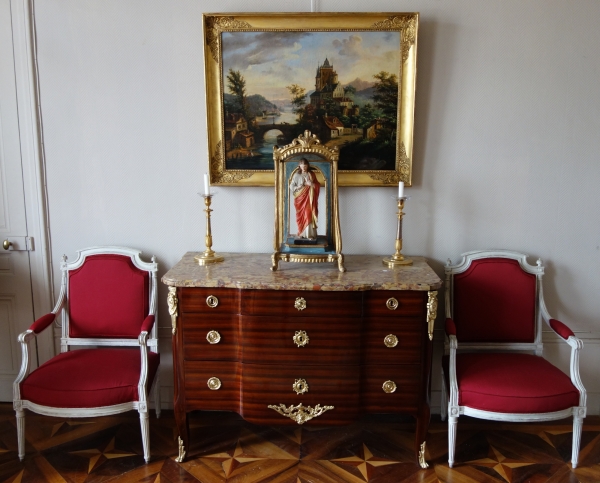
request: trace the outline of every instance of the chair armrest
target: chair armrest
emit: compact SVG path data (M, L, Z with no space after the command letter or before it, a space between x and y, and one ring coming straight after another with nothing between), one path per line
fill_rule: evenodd
M55 321L57 315L63 308L66 300L65 291L64 287L61 287L61 291L59 295L59 299L53 309L50 313L46 314L34 321L32 325L29 327L29 331L31 331L36 335L40 333L44 330Z
M561 337L565 340L574 335L573 331L567 326L563 323L558 320L554 319L550 319L549 322L550 327Z
M20 409L20 383L26 378L29 373L30 369L29 341L36 338L36 334L31 328L18 335L18 342L20 343L22 355L21 362L21 366L18 374L13 384L13 405L15 405L15 409Z
M446 318L445 325L445 331L447 336L451 335L456 336L456 327L454 321L450 318Z
M28 328L37 335L41 332L54 322L55 318L56 318L56 314L51 312L51 313L45 315L39 318L33 322L34 323Z
M566 341L571 346L570 369L570 377L573 384L580 392L580 405L582 412L578 415L581 417L585 417L586 408L587 394L585 387L584 387L580 377L579 366L580 352L583 347L583 342L578 338L571 334Z
M155 320L155 315L148 315L142 325L140 334L138 337L138 341L140 348L141 364L140 377L138 383L138 397L139 409L145 411L147 410L147 402L146 387L148 375L148 351L147 340L149 331L151 331Z
M143 322L140 333L141 332L145 332L149 333L152 329L154 325L155 320L155 316L153 315L148 315Z

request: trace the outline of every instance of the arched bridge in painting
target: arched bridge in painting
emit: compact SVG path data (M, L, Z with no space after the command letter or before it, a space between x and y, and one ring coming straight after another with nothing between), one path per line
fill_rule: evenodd
M273 130L277 130L281 132L286 139L292 139L296 132L295 126L285 123L281 123L277 124L273 123L274 124L261 124L257 125L254 129L257 139L263 139L266 132Z

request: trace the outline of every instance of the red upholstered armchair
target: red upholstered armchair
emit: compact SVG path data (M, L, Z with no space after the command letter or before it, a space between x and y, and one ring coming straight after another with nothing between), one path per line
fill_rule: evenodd
M454 266L449 259L445 268L446 278L446 355L443 359L442 406L442 419L448 416L449 467L453 467L458 416L464 415L491 420L525 422L554 420L573 416L572 468L577 466L583 419L586 414L586 392L579 375L579 352L583 344L566 325L550 317L544 303L541 281L544 269L539 259L536 266L529 265L524 254L498 250L469 252L462 255L462 260ZM543 358L541 336L542 320L571 347L570 377Z
M136 409L140 415L144 457L146 461L150 459L148 409L147 397L154 384L154 398L157 418L160 414L158 369L159 363L156 317L157 265L153 256L151 263L141 260L140 251L118 247L94 247L79 251L77 259L69 264L65 255L61 264L62 278L59 300L52 312L35 321L28 330L18 336L22 349L22 366L13 386L13 402L17 421L19 458L23 460L25 453L25 409L44 415L62 417L88 417L109 415ZM50 326L62 310L61 353L30 373L28 342L44 329ZM80 346L78 350L71 350L72 346Z

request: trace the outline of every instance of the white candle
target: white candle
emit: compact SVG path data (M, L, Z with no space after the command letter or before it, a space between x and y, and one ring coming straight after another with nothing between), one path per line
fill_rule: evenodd
M404 182L400 181L398 187L398 198L400 198L404 197Z
M208 178L208 174L204 174L204 191L206 196L208 196L210 195L209 182Z

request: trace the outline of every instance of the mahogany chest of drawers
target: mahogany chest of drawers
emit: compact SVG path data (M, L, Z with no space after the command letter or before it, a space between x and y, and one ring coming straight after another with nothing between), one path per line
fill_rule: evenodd
M270 256L266 254L224 254L225 262L210 266L198 266L193 259L194 253L189 253L162 278L169 287L169 309L172 317L174 370L174 410L180 438L180 460L189 444L187 413L196 410L226 410L238 412L248 422L271 425L338 425L353 422L364 413L407 413L417 419L415 455L424 466L424 444L430 415L429 394L432 348L431 339L437 304L437 291L442 282L423 259L416 259L413 266L388 270L377 256L346 256L347 273L340 273L331 265L283 264L278 272L270 272Z

